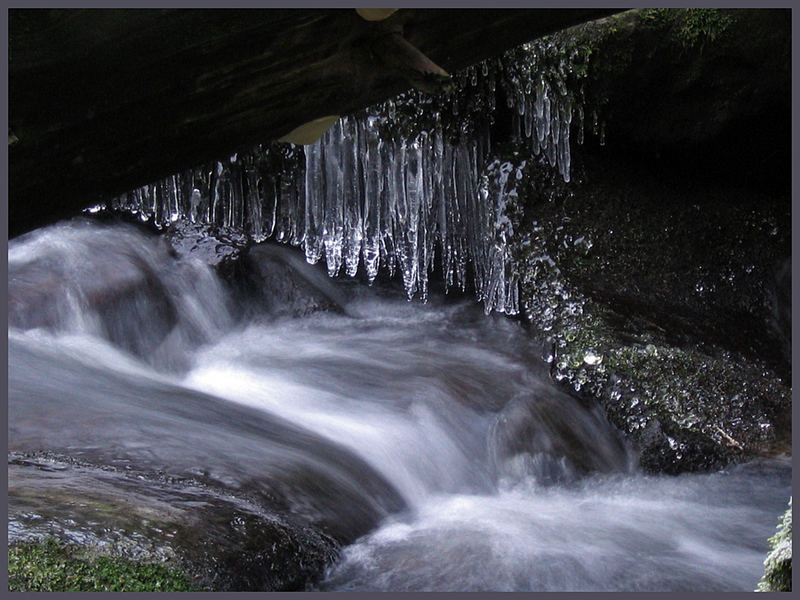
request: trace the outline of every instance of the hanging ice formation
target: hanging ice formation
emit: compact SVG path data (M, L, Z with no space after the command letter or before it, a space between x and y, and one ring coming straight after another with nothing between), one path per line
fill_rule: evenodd
M356 115L343 117L315 144L303 147L275 143L261 146L210 165L174 175L116 198L108 208L133 212L161 227L182 217L245 231L257 242L271 238L303 248L308 262L315 263L324 256L329 274L355 276L361 264L371 283L380 269L401 274L408 297L427 298L429 273L440 266L447 289L456 286L463 290L471 285L488 312L518 313L517 280L506 241L514 234L504 210L521 172L510 173L510 165L492 159L491 127L499 112L494 99L504 96L512 115L511 132L518 140L529 139L533 154L541 155L569 181L571 123L575 115L579 143L583 136L583 97L581 78L587 57L574 48L565 52L563 40L547 38L515 48L502 57L473 66L457 74L457 92L438 98L412 91Z

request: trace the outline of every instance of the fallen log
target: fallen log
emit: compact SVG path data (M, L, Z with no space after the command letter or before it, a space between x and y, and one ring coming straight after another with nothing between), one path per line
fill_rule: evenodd
M367 21L351 9L313 10L174 10L68 10L14 9L9 11L9 233L10 237L64 217L123 192L181 170L284 135L304 123L332 114L345 114L390 97L410 87L409 71L397 67L397 57L381 55L380 47L397 47L379 43L389 35L399 35L449 73L539 36L617 11L610 9L447 10L443 9L403 9L380 21Z

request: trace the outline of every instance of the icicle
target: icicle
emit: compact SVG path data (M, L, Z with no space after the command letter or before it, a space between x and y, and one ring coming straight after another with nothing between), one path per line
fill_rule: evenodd
M339 147L342 141L342 129L341 122L337 122L323 137L326 146L325 161L325 179L326 183L324 193L325 211L323 237L328 274L332 277L338 274L342 264L343 226L343 190L344 184Z
M381 205L380 201L383 181L381 169L381 141L377 128L377 117L369 116L366 121L362 138L365 150L361 155L363 160L362 169L364 175L363 244L363 262L368 280L371 284L377 276L380 259L381 233L381 224L380 215Z
M409 181L406 176L409 167L408 160L408 149L404 140L400 140L395 160L390 166L391 172L391 193L394 198L394 222L393 233L396 246L396 254L407 294L410 300L416 292L416 258L414 254L416 238L414 223L410 215L411 209L407 189L409 182L413 187L413 181ZM416 197L416 191L412 188L411 193L412 197Z
M469 207L473 191L472 186L475 179L473 175L474 170L470 168L470 149L460 144L455 151L455 187L456 193L454 199L458 205L455 213L457 226L456 230L461 234L456 237L456 247L457 251L455 265L457 284L463 292L466 288L467 279L466 275L469 259L467 255L467 248L469 232ZM463 227L465 221L468 227Z
M381 260L383 265L388 271L390 276L394 276L397 263L396 259L394 235L395 226L395 205L397 197L394 185L394 174L392 166L395 162L395 140L390 140L383 147L384 151L381 156L381 166L382 180L380 200L382 233L381 234Z
M420 201L420 242L422 257L418 275L420 282L420 299L426 303L428 296L428 277L434 268L437 217L436 204L439 200L436 176L438 167L436 163L435 136L435 129L432 133L424 132L421 137L422 159L421 167L422 173L422 189Z
M344 255L345 271L348 276L353 277L357 274L362 247L363 234L362 203L363 192L360 185L363 178L363 172L360 166L360 138L359 131L354 119L342 118L344 138L341 142L343 187L344 235Z
M322 140L318 140L315 144L305 147L306 164L305 175L305 249L306 260L312 264L316 264L322 255L323 243L324 213L324 184Z
M230 196L227 201L230 207L230 216L228 226L241 231L244 227L244 195L243 176L241 164L238 159L238 155L233 155L228 167L230 175L229 185L230 187Z
M446 290L471 286L487 310L515 314L518 310L517 274L511 271L509 244L512 233L505 212L507 204L516 193L508 164L483 165L492 153L490 126L494 119L496 84L503 86L512 117L512 135L529 141L533 153L543 155L569 182L571 157L570 142L573 114L578 142L582 144L584 129L589 124L605 144L605 126L596 113L585 113L582 88L575 86L575 64L586 59L577 48L565 55L553 36L524 45L499 59L476 64L455 76L467 93L435 97L409 91L377 108L371 116L342 118L314 144L301 148L286 144L265 145L134 190L109 202L111 209L128 210L161 228L180 217L245 230L255 241L271 238L302 247L308 262L316 263L324 254L329 274L356 275L361 263L371 283L383 268L392 276L399 269L408 296L427 300L429 272L440 265ZM304 165L296 164L303 155Z
M408 250L410 272L407 277L407 291L411 294L421 291L423 296L427 295L427 290L420 289L420 265L422 257L420 253L420 226L423 201L422 195L424 190L423 154L419 139L417 139L407 148L407 166L405 170L406 201L407 205L406 242Z

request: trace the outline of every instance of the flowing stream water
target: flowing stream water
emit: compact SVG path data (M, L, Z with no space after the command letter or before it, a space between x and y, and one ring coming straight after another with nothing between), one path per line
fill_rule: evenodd
M320 293L338 300L343 311L319 312L296 318L237 308L241 302L209 268L188 259L175 259L158 241L129 227L76 221L35 232L9 243L9 450L47 448L114 465L127 464L177 475L202 475L232 489L264 485L283 499L283 505L350 542L316 588L324 590L646 590L667 591L754 590L762 572L768 541L792 491L789 459L765 459L712 473L664 477L639 473L635 454L596 408L553 387L541 349L518 322L497 315L487 317L476 301L432 294L427 304L408 303L401 288L321 281L300 272Z

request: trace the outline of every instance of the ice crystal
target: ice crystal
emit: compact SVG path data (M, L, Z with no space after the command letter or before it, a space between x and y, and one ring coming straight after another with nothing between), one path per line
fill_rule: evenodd
M495 119L497 91L504 93L512 114L512 136L529 140L532 153L544 155L568 182L570 177L570 130L576 112L579 140L583 135L583 100L575 65L586 59L574 48L568 51L551 37L517 47L500 59L490 59L456 74L458 92L438 97L411 91L358 114L343 117L315 143L304 147L276 143L266 144L136 189L113 200L107 208L132 212L162 228L180 218L242 230L259 242L269 238L303 248L307 261L314 264L324 257L329 275L356 275L361 267L371 283L381 268L401 276L409 298L427 299L429 274L439 267L447 288L473 289L488 311L518 313L517 277L511 267L509 245L513 230L504 210L523 172L493 159L490 126Z

